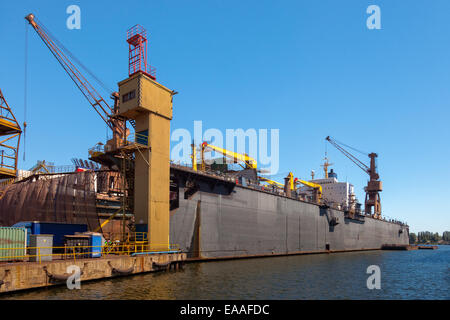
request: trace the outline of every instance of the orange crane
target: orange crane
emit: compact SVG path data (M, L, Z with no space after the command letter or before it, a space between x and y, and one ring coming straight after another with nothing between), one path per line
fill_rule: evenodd
M340 151L360 168L369 175L370 179L369 179L368 184L364 189L366 193L365 204L365 210L366 214L373 214L374 218L381 219L381 200L379 192L383 191L382 190L382 181L379 180L379 174L377 173L376 162L376 158L379 156L375 153L366 154L358 150L357 151L367 155L370 159L370 165L368 166L349 152L342 147L343 143L339 143L335 140L328 136L327 135L326 140ZM371 212L373 207L373 213ZM352 149L354 148L348 147Z
M86 98L94 109L113 132L113 139L108 141L109 151L113 151L126 142L126 119L118 116L119 95L115 91L110 97L115 100L112 108L99 93L90 83L75 65L70 58L75 59L71 53L56 39L50 33L38 19L33 14L29 14L25 18L34 29L57 60Z

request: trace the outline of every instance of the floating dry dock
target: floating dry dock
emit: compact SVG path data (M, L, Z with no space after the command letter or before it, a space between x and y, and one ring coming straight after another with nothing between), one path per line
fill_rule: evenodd
M115 277L174 269L178 269L186 258L186 254L177 252L172 253L156 253L131 256L125 255L108 255L101 258L58 260L46 262L32 262L0 263L0 293L11 292L20 290L45 287L57 285L66 285L68 277L71 275L67 273L68 267L75 265L79 267L81 272L81 284L85 281L110 278Z

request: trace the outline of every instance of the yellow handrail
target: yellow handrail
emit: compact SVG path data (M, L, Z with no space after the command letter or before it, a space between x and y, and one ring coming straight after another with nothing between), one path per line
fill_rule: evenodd
M0 248L0 261L6 261L23 260L27 258L36 258L41 265L43 258L49 256L62 259L73 258L74 262L78 258L83 258L92 257L92 254L97 254L101 252L103 254L122 254L131 255L135 253L157 252L161 251L162 246L163 247L168 249L165 251L180 251L179 245L175 244L152 244L147 241L130 241L127 243L114 243L111 247L109 242L104 246L80 246L46 247L34 247ZM21 250L24 254L4 255L1 253L6 252L15 251L13 250ZM38 254L26 254L25 248L29 251L36 251ZM52 253L42 253L45 249L52 249ZM58 249L64 253L55 253L53 252ZM102 250L94 250L95 248L100 249ZM143 231L142 234L146 234Z
M134 140L126 140L127 145L134 144L138 144L142 145L149 146L149 139L148 135L144 134L136 133L134 133Z
M32 254L0 256L0 261L6 261L23 260L27 258L32 258L34 257L38 259L39 263L42 263L42 257L58 257L64 259L71 257L75 261L80 255L84 257L99 253L100 252L91 250L96 247L98 248L102 248L102 253L107 254L111 254L111 252L105 252L105 247L97 246L74 246L72 247L59 247L61 249L70 249L69 252L59 253L50 253L46 254L41 252L41 250L46 249L56 249L57 247L37 247L37 254L33 255ZM168 245L166 244L159 244L161 245L153 244L134 244L130 245L119 245L115 247L120 250L114 253L131 255L135 253L156 252L162 251L160 249L155 249L155 247L159 248ZM166 251L180 251L179 246L174 244L170 244ZM25 249L23 248L0 248L0 251L5 250L12 250ZM92 249L90 250L79 250L81 249ZM33 249L32 247L27 249Z

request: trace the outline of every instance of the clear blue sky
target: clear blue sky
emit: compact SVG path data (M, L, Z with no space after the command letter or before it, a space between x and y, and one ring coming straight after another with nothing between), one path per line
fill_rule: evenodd
M384 185L382 203L384 214L409 223L413 232L424 230L439 232L450 229L449 181L450 95L450 46L449 1L211 1L123 1L0 1L0 87L21 123L23 118L25 15L32 12L87 66L111 88L117 89L117 82L127 77L128 48L125 39L126 30L138 22L150 33L150 62L157 67L158 82L180 93L174 98L174 117L171 127L193 130L193 120L202 120L205 128L276 128L280 129L280 173L292 171L299 177L308 178L311 168L321 175L320 165L325 151L324 139L328 134L354 147L379 154L379 172ZM40 159L68 165L72 157L87 158L87 149L105 138L105 126L32 29L28 29L29 55L26 161L20 161L20 167L27 169ZM362 203L367 176L329 144L328 154L340 179L352 182ZM75 3L81 7L81 30L66 29L66 7ZM381 30L368 30L366 9L371 3L381 7Z

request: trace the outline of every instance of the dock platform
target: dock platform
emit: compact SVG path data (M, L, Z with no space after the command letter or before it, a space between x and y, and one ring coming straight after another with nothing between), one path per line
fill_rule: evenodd
M28 262L0 263L0 294L22 290L59 285L66 285L68 279L73 273L73 266L77 266L81 274L80 279L81 285L85 281L110 278L114 277L123 276L174 269L178 269L186 259L186 254L181 252L165 253L159 253L155 253L135 255L108 255L97 258L58 260L43 262Z

